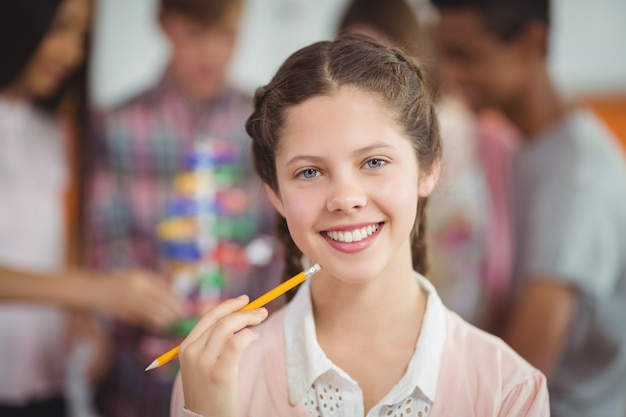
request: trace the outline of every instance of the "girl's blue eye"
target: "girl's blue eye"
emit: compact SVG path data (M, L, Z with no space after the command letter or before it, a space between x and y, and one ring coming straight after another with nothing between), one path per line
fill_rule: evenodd
M318 170L311 168L301 171L297 176L305 179L312 179L318 176L319 172Z
M374 158L366 162L368 168L379 168L383 166L386 162L385 161L381 159Z

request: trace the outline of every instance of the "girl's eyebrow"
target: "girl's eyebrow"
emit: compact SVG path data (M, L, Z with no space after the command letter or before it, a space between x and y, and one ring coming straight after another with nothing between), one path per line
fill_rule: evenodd
M372 144L354 151L353 154L356 156L369 153L380 150L385 149L395 150L397 148L396 147L388 143L382 142L376 142Z
M288 166L294 164L298 162L321 162L324 158L316 156L308 155L297 155L289 160L285 165Z
M390 149L395 151L396 147L390 144L382 142L376 142L372 144L356 150L353 153L354 156L359 156L365 154L384 149ZM288 166L300 161L312 162L314 163L323 161L324 158L322 157L311 155L297 155L287 161L286 166Z

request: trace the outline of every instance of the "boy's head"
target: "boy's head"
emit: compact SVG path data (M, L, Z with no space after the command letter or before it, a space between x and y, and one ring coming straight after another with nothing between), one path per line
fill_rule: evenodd
M430 0L440 13L438 39L443 55L441 70L442 80L451 86L459 88L470 105L476 109L492 106L503 108L510 107L519 95L529 87L529 83L536 72L545 70L545 58L547 50L550 9L549 0Z
M420 25L417 16L405 0L352 0L347 6L339 23L338 33L358 33L369 36L381 42L399 46L406 52L414 56L418 56L423 38Z
M242 7L242 0L160 0L160 10L159 19L162 30L170 42L172 53L170 61L170 70L177 83L195 100L205 100L210 98L218 91L222 84L235 47Z

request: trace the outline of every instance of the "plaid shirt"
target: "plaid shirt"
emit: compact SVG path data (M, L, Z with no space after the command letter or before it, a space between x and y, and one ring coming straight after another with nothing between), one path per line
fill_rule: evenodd
M250 160L250 142L244 130L245 121L251 112L251 98L229 87L224 87L209 103L192 103L166 74L157 85L126 103L102 114L96 115L94 120L95 152L96 161L90 191L87 218L87 252L91 267L104 270L126 267L141 267L160 271L162 263L155 233L157 224L162 220L165 204L174 194L173 184L175 175L180 172L183 156L191 149L198 134L230 141L239 152L239 164L253 209L252 215L260 233L272 234L274 213L252 171ZM176 371L174 364L149 372L143 372L146 364L177 342L159 338L135 327L117 324L113 328L115 346L113 364L108 380L101 387L97 400L105 415L111 417L147 417L168 416L172 382ZM246 275L245 280L235 280L225 290L225 295L247 293L254 297L275 285L279 278L279 262L273 262L270 266Z

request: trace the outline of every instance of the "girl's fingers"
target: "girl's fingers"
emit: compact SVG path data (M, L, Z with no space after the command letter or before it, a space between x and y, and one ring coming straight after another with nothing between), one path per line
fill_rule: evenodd
M247 326L255 326L261 323L269 315L265 307L260 309L238 312L225 317L221 319L211 328L210 332L207 332L196 340L200 343L205 342L203 354L210 358L217 358L223 353L225 349L236 348L238 345L230 346L231 341L238 339L238 334L243 332Z
M188 344L194 341L213 326L217 321L226 316L241 309L248 303L248 299L247 295L243 295L233 299L226 300L219 304L204 315L201 319L194 327L185 340L183 344L187 343Z
M248 340L250 336L248 331L244 331L246 326L253 326L258 324L264 320L267 316L267 309L261 309L237 312L233 313L221 318L212 326L207 329L199 336L193 340L186 339L181 345L179 354L181 365L196 367L202 369L213 377L216 364L219 358L225 351L223 350L240 349L240 346L247 346L254 340ZM227 357L237 357L244 351L227 354ZM237 341L241 339L248 342L240 344ZM246 333L245 337L239 337L239 333Z
M246 328L231 337L227 340L221 353L215 363L213 370L213 378L217 381L230 381L235 380L238 376L239 363L244 351L253 343L258 339L258 334L251 330Z

